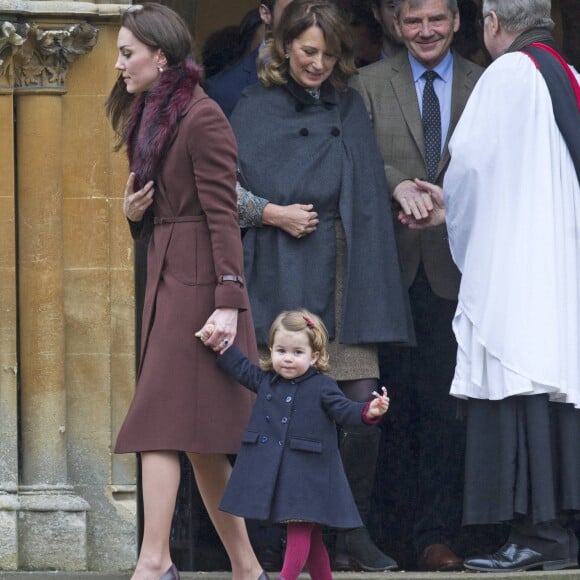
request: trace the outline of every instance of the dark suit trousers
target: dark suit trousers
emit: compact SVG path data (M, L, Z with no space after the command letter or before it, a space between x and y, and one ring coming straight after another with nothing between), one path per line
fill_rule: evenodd
M395 535L400 546L392 545L395 554L413 539L415 554L406 554L410 558L419 556L428 545L435 543L446 543L451 546L460 529L462 501L464 440L464 423L457 419L457 400L448 394L454 373L457 346L451 325L458 302L437 297L431 290L422 263L409 293L418 347L401 347L384 345L381 352L381 379L388 389L392 405L385 419L378 490L383 499L382 516L391 522L387 537Z

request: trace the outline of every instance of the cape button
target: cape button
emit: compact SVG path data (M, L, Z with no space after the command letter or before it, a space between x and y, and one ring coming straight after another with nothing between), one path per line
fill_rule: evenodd
M301 128L299 132L300 135L303 136L308 136L309 134L309 130L306 128Z
M331 135L335 137L340 135L340 129L337 127L332 127L331 131Z

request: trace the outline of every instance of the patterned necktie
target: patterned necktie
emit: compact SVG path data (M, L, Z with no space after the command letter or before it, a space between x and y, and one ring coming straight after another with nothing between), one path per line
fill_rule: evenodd
M441 118L439 102L433 86L433 80L439 76L435 71L427 71L422 75L426 80L423 93L422 108L422 120L424 136L425 150L425 156L428 181L434 183L441 154Z

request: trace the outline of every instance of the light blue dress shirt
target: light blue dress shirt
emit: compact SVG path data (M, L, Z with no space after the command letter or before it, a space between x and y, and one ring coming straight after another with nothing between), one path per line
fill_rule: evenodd
M453 80L453 56L450 50L443 59L433 70L440 76L433 81L434 89L440 103L441 121L441 144L442 152L445 145L451 117L452 82ZM422 117L422 110L423 92L426 81L422 76L424 72L428 69L409 53L408 54L409 59L418 100L419 109Z

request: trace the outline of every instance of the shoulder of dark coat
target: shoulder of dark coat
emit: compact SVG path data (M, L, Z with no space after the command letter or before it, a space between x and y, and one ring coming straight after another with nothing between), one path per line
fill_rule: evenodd
M209 94L218 93L230 90L232 86L236 86L240 83L240 78L244 78L252 74L256 74L257 69L256 62L258 54L258 49L256 49L231 66L210 77L206 82L206 86Z

